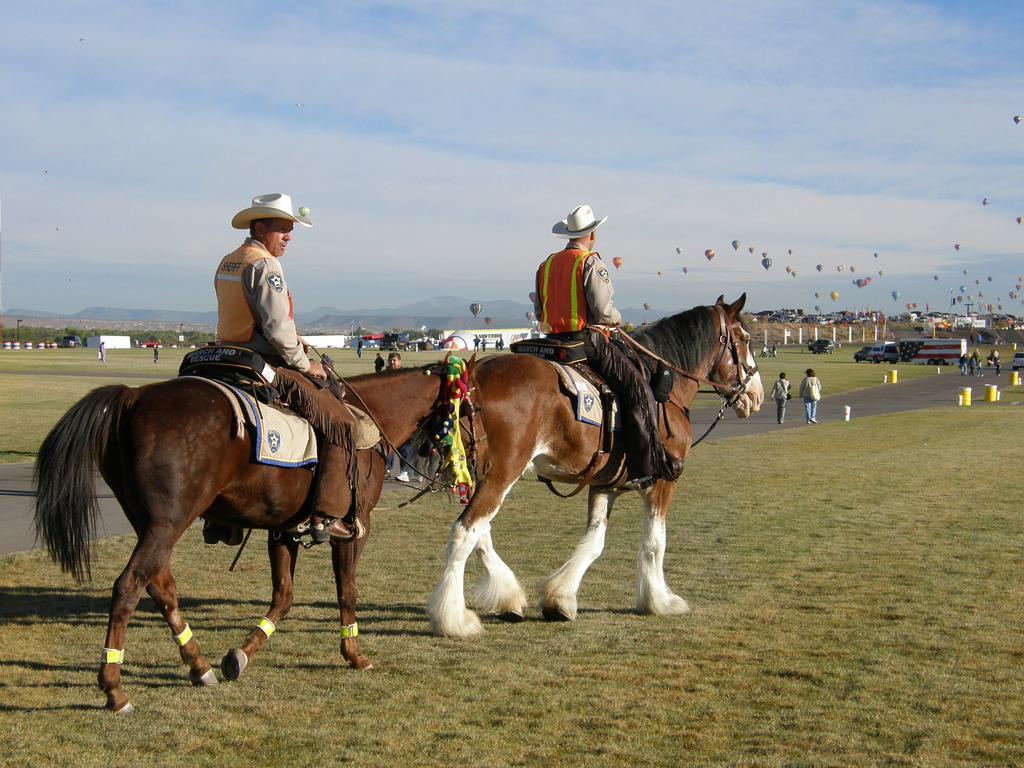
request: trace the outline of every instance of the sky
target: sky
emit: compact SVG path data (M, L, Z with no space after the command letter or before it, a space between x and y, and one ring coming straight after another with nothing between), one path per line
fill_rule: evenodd
M229 220L257 194L286 191L316 224L297 233L282 262L298 307L389 308L440 295L526 301L538 263L559 245L550 227L581 202L607 217L596 244L606 261L621 256L622 267L612 270L618 305L678 310L747 292L749 308L902 309L908 301L944 310L956 294L1024 315L1022 300L1008 296L1024 271L1024 191L1021 187L1024 99L1024 4L997 2L592 2L582 5L458 0L279 4L228 2L41 2L4 5L0 36L0 197L2 204L2 307L72 313L89 306L198 310L215 309L212 276L219 259L242 241Z

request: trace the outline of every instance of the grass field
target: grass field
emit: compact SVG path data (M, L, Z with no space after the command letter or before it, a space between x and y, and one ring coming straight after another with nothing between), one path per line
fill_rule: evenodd
M124 721L106 714L95 680L111 586L134 544L126 537L98 542L93 584L78 588L39 552L0 557L0 732L6 765L146 765L155 763L304 765L352 762L361 765L1011 765L1024 763L1024 521L1020 513L1023 410L1005 405L984 409L924 411L707 443L691 455L668 525L667 579L695 610L687 619L660 619L630 614L641 511L628 496L615 509L605 554L591 569L580 593L580 619L571 625L542 623L535 610L518 626L489 621L483 639L459 642L430 637L423 605L439 574L448 527L461 508L435 496L399 511L397 493L383 498L360 570L360 641L377 668L362 674L346 669L337 652L337 613L325 548L302 553L296 575L296 607L238 683L192 690L165 625L147 597L129 626L124 681L138 712ZM193 528L176 549L173 563L184 612L211 662L236 645L265 609L271 587L260 533L255 534L235 573L226 572L235 549L204 546ZM558 500L529 478L517 484L494 523L495 545L531 594L566 557L585 523L584 501ZM0 356L3 384L33 382L16 393L21 411L41 392L55 415L98 379L47 376L45 370L14 373L6 353ZM789 352L772 364L816 369L833 392L886 369ZM126 361L124 374L146 374L152 358ZM23 429L28 449L42 437L36 424ZM11 414L0 428L6 450Z
M106 364L100 365L92 349L62 349L57 350L25 350L0 352L0 463L34 460L35 452L49 428L72 404L90 389L119 381L136 386L175 375L186 350L162 349L158 366L153 364L151 350L110 350ZM811 355L804 347L792 346L780 349L779 358L757 359L767 388L781 371L786 371L791 381L798 383L806 368L813 367L830 395L880 384L887 370L896 368L902 381L934 373L928 366L855 364L851 360L855 347L845 347L833 355ZM374 353L369 350L360 360L352 350L328 350L339 373L345 377L372 372ZM441 358L442 352L403 352L403 362L407 365L420 365ZM715 396L698 396L695 408L718 408L720 402Z

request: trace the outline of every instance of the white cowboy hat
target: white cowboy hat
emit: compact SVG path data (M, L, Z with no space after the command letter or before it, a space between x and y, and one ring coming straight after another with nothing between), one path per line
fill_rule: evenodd
M277 218L292 221L311 228L312 222L308 217L308 209L300 208L299 215L293 214L291 197L287 194L273 193L254 197L251 206L238 212L233 218L231 222L232 227L236 229L248 229L251 222L261 219Z
M595 221L594 213L589 205L580 205L573 209L566 218L554 224L552 228L552 233L559 237L573 239L579 238L587 235L607 220L607 216Z

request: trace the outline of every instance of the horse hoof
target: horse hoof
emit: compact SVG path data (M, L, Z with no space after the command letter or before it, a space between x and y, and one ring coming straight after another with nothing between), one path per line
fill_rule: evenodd
M221 664L221 671L226 681L233 681L238 679L248 664L248 658L244 652L240 649L231 649L223 658Z
M120 716L125 716L133 714L135 710L134 706L129 702L127 702L121 707L112 713L115 715Z
M524 613L517 611L507 611L498 615L498 618L503 621L510 623L519 623L525 620Z
M567 622L572 621L572 617L563 612L559 609L552 607L542 607L542 616L546 621L559 622Z
M357 670L364 671L373 669L373 665L371 661L363 655L349 662L351 667Z
M194 671L191 671L189 676L193 686L202 687L217 686L219 682L213 669L211 668L200 675Z

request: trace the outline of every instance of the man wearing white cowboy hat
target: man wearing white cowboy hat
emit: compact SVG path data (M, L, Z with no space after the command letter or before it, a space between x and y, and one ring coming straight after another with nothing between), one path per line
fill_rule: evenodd
M650 487L659 478L675 480L681 470L681 463L666 452L655 423L653 394L644 374L626 354L623 348L603 333L590 327L596 325L618 326L622 316L613 301L614 292L607 267L593 248L596 241L596 231L608 218L596 219L590 205L580 205L573 209L566 218L553 224L552 233L569 241L564 249L550 255L540 265L536 274L535 312L541 328L552 338L570 341L583 341L588 365L598 373L616 393L623 411L625 454L629 487L640 490Z
M217 342L247 348L259 354L276 369L274 385L283 400L312 422L319 438L318 466L310 520L314 540L322 542L331 537L345 539L353 537L352 531L342 518L351 517L355 507L349 474L351 414L338 397L326 388L327 375L320 361L310 360L295 327L292 300L280 261L291 240L294 224L312 227L306 207L293 214L291 197L285 194L276 193L254 197L250 206L238 212L230 222L235 229L248 229L249 235L237 249L222 259L215 275L215 286L218 302ZM314 385L313 379L323 382L321 386Z

